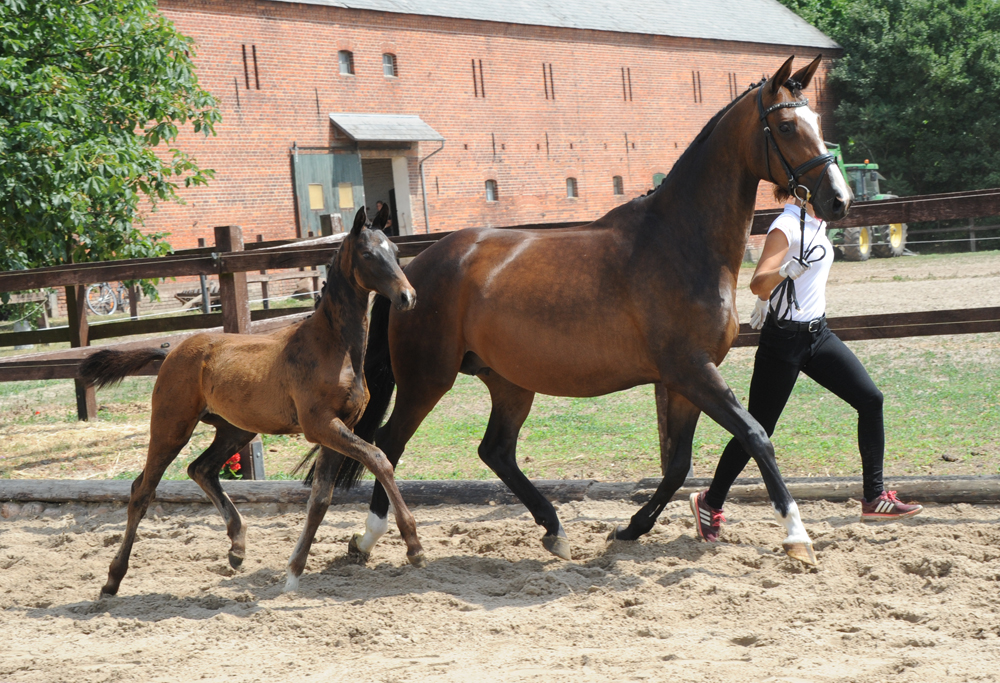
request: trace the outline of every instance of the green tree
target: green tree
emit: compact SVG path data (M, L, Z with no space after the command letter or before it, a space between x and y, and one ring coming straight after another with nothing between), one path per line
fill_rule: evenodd
M1000 1L992 0L781 0L784 4L842 45L845 51L830 73L828 86L839 102L835 122L849 162L868 158L879 163L891 191L902 195L966 190L1000 186Z
M0 271L76 262L157 256L170 251L163 234L143 234L141 209L177 198L177 187L205 184L213 171L199 168L195 159L171 146L184 124L210 135L220 117L213 97L199 86L192 57L194 41L178 33L171 23L158 14L153 0L0 0Z

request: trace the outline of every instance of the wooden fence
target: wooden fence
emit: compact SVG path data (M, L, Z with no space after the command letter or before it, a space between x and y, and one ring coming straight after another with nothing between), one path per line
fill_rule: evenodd
M160 258L62 265L23 271L0 272L0 292L15 292L65 286L70 320L69 328L0 334L0 346L70 341L72 349L18 356L0 362L0 382L39 379L76 378L76 369L92 340L143 334L160 334L213 329L238 333L265 332L300 319L311 308L250 311L247 292L247 272L310 267L328 263L339 247L331 238L243 243L242 232L238 226L215 227L215 246L180 251ZM198 314L149 320L129 320L90 327L82 297L86 286L91 283L213 274L219 278L221 313ZM845 340L854 340L1000 331L1000 307L859 316L829 319L830 326ZM838 223L838 228L900 222L963 219L1000 215L1000 188L986 190L921 196L855 204L848 217ZM402 257L415 256L449 232L395 237ZM93 389L77 379L77 398L79 419L89 419L96 415L96 399ZM750 234L763 234L780 209L756 212ZM148 339L124 343L115 348L175 344L179 336L164 339ZM755 345L758 334L743 324L736 346ZM522 228L553 228L577 226L584 223L550 223L512 227Z

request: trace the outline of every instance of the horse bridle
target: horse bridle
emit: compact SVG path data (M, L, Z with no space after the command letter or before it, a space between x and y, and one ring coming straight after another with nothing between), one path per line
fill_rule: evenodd
M826 254L825 246L818 245L805 249L805 227L806 205L826 176L826 169L835 162L835 156L831 153L819 155L793 169L778 146L767 121L767 116L780 109L808 106L808 99L777 103L764 110L762 95L767 80L765 77L759 85L757 95L757 106L760 120L763 124L764 135L767 142L765 146L765 159L768 179L774 182L770 167L770 147L774 149L788 178L788 191L792 196L801 201L800 218L800 240L798 261L807 267L812 263L822 260ZM774 321L780 326L785 319L790 319L792 306L800 310L793 280L786 278L771 292L768 311L777 314L770 304L775 300L786 302L785 312L779 317L775 314ZM812 189L798 180L808 172L821 164L824 168ZM800 197L799 188L804 189L805 195Z
M781 102L774 104L765 110L762 97L764 86L767 82L766 77L759 85L757 95L757 106L760 120L763 124L763 131L767 144L765 148L765 159L768 179L774 182L770 167L770 152L768 146L774 149L787 176L789 193L804 203L809 201L815 191L826 176L826 169L835 162L835 156L831 153L819 155L793 169L778 146L766 118L775 111L786 108L796 108L808 105L808 100L800 100L788 102ZM801 177L814 168L821 165L824 167L813 189L798 182ZM799 187L805 188L806 196L801 198L796 192Z

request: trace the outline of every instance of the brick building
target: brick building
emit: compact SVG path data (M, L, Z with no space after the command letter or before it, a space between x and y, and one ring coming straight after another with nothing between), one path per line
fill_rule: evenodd
M196 62L201 83L218 98L223 119L214 138L184 133L179 145L217 173L209 187L183 191L187 204L165 206L147 217L148 229L171 232L174 248L191 247L217 224L241 224L247 238L278 239L337 227L323 215L340 214L348 226L358 205L390 201L398 228L404 234L462 228L592 219L651 188L716 111L791 54L810 59L821 51L826 59L806 95L827 120L834 104L825 95L826 74L839 46L774 0L623 0L619 2L528 0L360 0L348 3L331 0L160 0L161 12L197 42ZM760 205L770 204L762 184Z

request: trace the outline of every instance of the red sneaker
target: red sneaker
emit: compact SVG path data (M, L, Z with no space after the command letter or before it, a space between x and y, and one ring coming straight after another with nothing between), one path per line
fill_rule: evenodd
M689 498L691 509L694 515L699 536L709 542L718 542L721 525L725 520L722 510L717 510L708 505L705 501L706 491L692 493Z
M896 491L883 491L878 498L871 502L862 499L862 510L861 521L864 522L893 520L916 515L924 508L920 505L902 503L896 496Z

